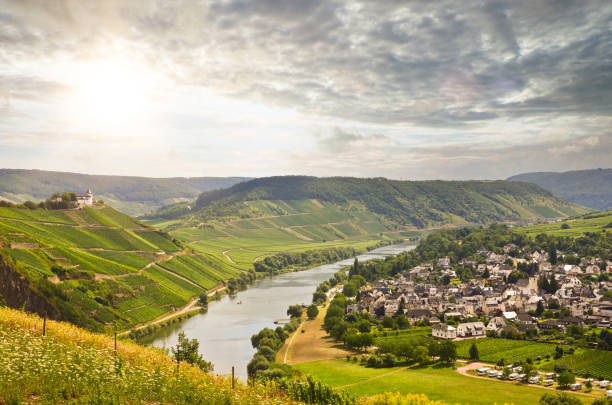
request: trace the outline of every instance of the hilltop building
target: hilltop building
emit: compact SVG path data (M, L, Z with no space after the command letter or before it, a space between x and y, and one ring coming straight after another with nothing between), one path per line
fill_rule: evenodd
M92 206L93 204L93 195L92 191L88 188L85 194L79 195L77 195L77 203L79 208L81 208L85 206Z

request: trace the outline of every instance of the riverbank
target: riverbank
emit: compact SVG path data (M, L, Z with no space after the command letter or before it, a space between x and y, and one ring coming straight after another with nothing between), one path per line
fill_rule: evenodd
M247 379L246 366L255 352L251 345L250 337L266 327L277 328L273 320L287 318L286 311L289 306L295 304L309 304L312 300L312 295L319 284L333 276L337 271L354 263L352 258L346 260L309 269L255 280L249 288L234 295L224 295L217 301L209 302L207 313L197 313L189 319L174 323L141 340L145 344L163 348L170 348L176 344L178 335L182 330L190 338L196 338L200 343L200 352L206 360L212 361L215 366L215 373L227 375L231 371L231 367L236 366L236 376ZM377 250L358 256L360 261L396 254L412 249L414 246L385 246L380 254Z

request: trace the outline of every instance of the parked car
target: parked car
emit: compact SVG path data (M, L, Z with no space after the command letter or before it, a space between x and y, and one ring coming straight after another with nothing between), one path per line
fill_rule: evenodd
M612 390L607 390L606 392L606 396L608 397L612 397Z
M550 379L545 379L543 383L546 386L552 386L554 384L554 380Z
M576 391L580 390L581 388L582 390L582 385L579 383L575 383L570 385L571 390Z
M532 384L536 384L538 383L540 379L539 376L534 376L529 378L529 383Z
M556 378L556 374L554 373L546 373L545 375L546 379L554 380Z
M478 374L479 376L483 376L487 374L490 370L490 368L482 368L478 369Z
M610 382L607 380L602 380L598 382L600 383L599 384L600 388L607 388L609 386Z
M518 377L519 376L518 373L513 373L509 375L509 380L516 380Z
M499 372L495 370L491 370L488 372L488 376L491 377L497 377L498 373Z

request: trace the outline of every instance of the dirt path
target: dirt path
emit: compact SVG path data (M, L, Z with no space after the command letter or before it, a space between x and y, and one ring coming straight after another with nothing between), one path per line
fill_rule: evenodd
M276 360L278 363L291 364L317 360L326 360L345 356L353 353L344 349L341 345L333 340L322 328L325 315L327 310L327 306L320 310L318 315L315 320L305 320L296 331L280 350Z
M290 227L283 227L281 229L303 240L308 241L312 241L313 239L307 236L300 233L294 229Z
M129 334L131 331L136 330L142 329L155 324L161 323L172 318L182 315L193 310L200 309L197 305L199 298L195 297L188 304L181 308L177 311L172 312L172 313L152 321L137 325L134 328L118 333L118 336Z
M468 377L486 380L491 381L495 381L505 383L528 386L530 387L543 389L557 391L562 391L555 387L549 386L548 387L540 385L534 384L520 384L515 381L505 380L501 380L494 378L479 376L468 373L468 371L475 370L485 367L493 369L495 368L495 365L483 363L476 362L474 363L469 363L463 366L458 367L456 371L460 374ZM572 394L586 396L596 398L600 398L603 396L590 393L579 392L568 390L564 391Z
M231 250L229 249L222 252L223 255L230 263L235 264L236 264L227 253L228 252Z
M168 269L157 263L156 264L157 268L158 268L182 280L196 287L201 289L206 290L205 288L185 277L169 269Z

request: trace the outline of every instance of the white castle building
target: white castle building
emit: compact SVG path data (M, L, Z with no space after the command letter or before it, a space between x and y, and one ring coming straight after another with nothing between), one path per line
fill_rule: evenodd
M79 208L81 208L85 206L92 206L93 204L93 194L89 187L85 194L79 195L77 195L77 203Z

